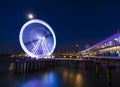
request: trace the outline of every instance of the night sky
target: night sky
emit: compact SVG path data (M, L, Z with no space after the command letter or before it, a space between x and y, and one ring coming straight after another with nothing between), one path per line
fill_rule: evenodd
M101 1L95 0L96 1L86 0L0 0L0 54L5 53L16 53L23 52L23 51L19 43L19 32L23 24L28 21L27 15L28 13L32 13L34 14L36 19L40 19L46 21L53 29L56 35L57 43L56 51L69 51L74 50L75 44L79 44L81 49L84 49L85 45L88 44L92 45L115 33L119 30L120 26L120 2L107 0L99 0Z

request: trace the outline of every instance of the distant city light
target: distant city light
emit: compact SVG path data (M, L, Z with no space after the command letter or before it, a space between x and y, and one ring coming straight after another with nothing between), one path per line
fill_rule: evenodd
M75 45L78 47L80 45Z
M29 19L33 19L34 17L35 16L31 13L29 13L28 16Z

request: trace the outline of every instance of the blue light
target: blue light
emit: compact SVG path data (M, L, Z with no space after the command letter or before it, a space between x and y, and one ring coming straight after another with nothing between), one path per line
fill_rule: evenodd
M57 74L54 72L48 72L50 73L46 73L44 76L40 77L42 76L37 76L33 78L31 78L31 79L20 84L19 83L19 87L59 87L59 82Z
M53 52L56 46L56 39L55 34L52 28L45 22L41 20L36 19L32 19L34 20L31 20L24 24L22 28L21 29L19 37L20 43L20 44L22 48L28 55L32 57L36 57L37 59L41 58L45 58L46 56L50 56Z

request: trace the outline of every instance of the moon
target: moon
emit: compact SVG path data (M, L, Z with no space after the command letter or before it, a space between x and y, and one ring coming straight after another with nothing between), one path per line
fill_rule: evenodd
M34 17L35 16L31 13L30 13L26 16L30 19L33 19Z

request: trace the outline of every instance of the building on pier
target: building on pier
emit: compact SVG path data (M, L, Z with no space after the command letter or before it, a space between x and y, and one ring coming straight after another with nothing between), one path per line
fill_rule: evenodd
M82 51L81 52L82 56L107 56L120 57L120 32L118 32L113 35L98 43L90 47L89 48Z

